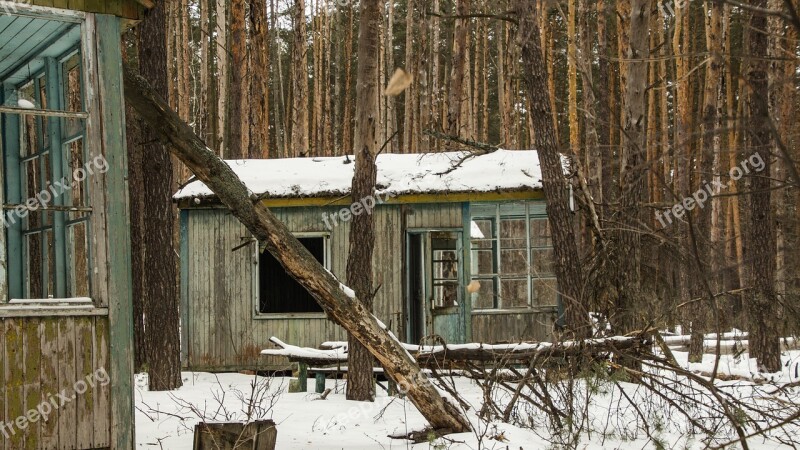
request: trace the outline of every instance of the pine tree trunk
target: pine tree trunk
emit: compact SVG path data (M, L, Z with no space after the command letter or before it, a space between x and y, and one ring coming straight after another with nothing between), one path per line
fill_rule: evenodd
M462 111L465 87L465 72L468 66L468 36L470 28L470 19L457 19L454 32L449 93L448 99L447 132L452 136L460 136L462 132ZM469 14L470 8L470 0L457 0L456 7L456 14L461 16Z
M173 390L181 386L179 310L176 282L176 262L173 247L173 219L172 214L173 174L171 157L159 140L159 135L150 128L141 126L141 168L143 181L141 193L143 207L141 219L142 256L146 262L142 279L144 304L145 362L148 366L150 389L154 391ZM141 76L149 81L160 95L166 96L168 92L166 42L166 12L163 3L159 3L147 16L138 28L139 38L138 45Z
M768 62L764 59L754 59L749 62L747 77L751 93L748 99L749 122L748 127L748 153L751 159L764 161L764 170L760 173L751 174L751 197L750 201L751 223L747 236L746 255L750 265L750 285L753 291L748 295L747 304L750 337L749 342L750 357L756 357L760 371L775 372L781 369L780 347L778 331L777 304L774 288L776 235L770 209L771 201L770 181L772 136L769 128L768 87ZM768 51L767 17L753 12L749 21L750 31L749 54L754 55L766 55ZM767 8L767 0L751 0L752 7Z
M624 112L624 138L622 147L620 212L624 222L630 225L614 233L617 258L614 265L618 298L615 324L618 328L617 332L630 332L641 328L644 323L642 274L641 270L642 244L640 233L633 224L644 223L642 203L648 198L644 174L646 158L646 96L649 49L649 30L650 0L630 0L629 16L624 19L630 26L628 48L623 51L629 61L626 77Z
M548 89L543 53L541 47L537 15L533 4L527 0L517 0L516 12L519 22L518 40L522 53L522 73L533 122L536 132L534 146L539 152L544 190L547 200L547 212L551 227L554 250L555 269L565 306L566 330L576 338L582 338L591 334L588 311L583 303L582 278L577 248L577 241L569 211L567 183L564 177L558 142L553 125L550 101L547 95Z
M249 147L248 141L249 133L249 86L247 72L247 35L245 19L245 0L231 0L230 8L231 14L230 30L231 34L230 60L231 83L230 88L231 96L229 122L230 137L226 159L243 159L248 155Z
M265 0L250 0L250 27L252 40L250 50L251 59L250 98L249 143L248 158L269 158L272 149L269 132L269 113L270 49L268 19Z
M380 0L362 0L359 25L356 120L354 151L356 167L352 185L352 197L354 204L374 196L377 171L375 160L378 151L377 132L380 127L378 105L378 85L381 8ZM374 220L372 211L353 216L350 231L350 250L347 263L347 281L368 312L373 310L373 282L372 259L375 242ZM349 335L347 400L374 401L375 393L375 383L373 379L373 357L354 335Z
M216 0L216 28L217 42L216 41L217 70L216 78L217 84L217 102L216 113L217 121L216 130L217 154L224 158L228 158L228 151L229 133L228 129L229 119L229 104L230 86L229 69L230 63L228 41L229 25L229 0Z
M293 13L294 19L293 55L292 86L292 109L291 140L290 157L298 157L307 156L309 151L308 70L308 66L305 4L305 0L295 0Z

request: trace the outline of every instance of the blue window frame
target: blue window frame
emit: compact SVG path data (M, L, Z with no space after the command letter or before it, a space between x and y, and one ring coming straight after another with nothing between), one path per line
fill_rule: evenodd
M558 302L557 285L553 267L553 252L550 228L543 203L531 202L515 202L495 204L474 204L470 206L471 230L471 280L479 282L481 287L472 295L472 310L515 309L556 306Z
M4 252L6 260L6 279L0 282L5 283L8 300L91 298L91 205L89 193L89 175L104 170L99 160L91 158L85 140L87 122L85 80L81 49L82 33L80 22L64 22L42 19L31 19L42 21L41 28L58 37L47 44L30 50L25 59L1 75L3 112L0 126L3 160L2 224L4 228Z

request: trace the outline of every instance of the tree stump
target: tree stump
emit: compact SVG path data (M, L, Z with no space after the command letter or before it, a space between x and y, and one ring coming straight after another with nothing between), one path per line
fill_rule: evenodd
M261 420L248 423L237 422L221 423L207 423L201 422L195 426L193 450L274 450L276 446L277 430L272 420Z

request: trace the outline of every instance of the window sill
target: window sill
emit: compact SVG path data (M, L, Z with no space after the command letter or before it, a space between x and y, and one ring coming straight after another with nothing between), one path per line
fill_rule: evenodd
M36 317L59 316L104 316L108 315L108 308L98 308L89 298L77 298L73 299L13 299L7 303L0 305L0 317Z
M557 313L557 308L556 304L551 306L541 306L525 308L505 309L488 309L472 310L472 315L498 315L521 314Z
M323 312L324 313L276 313L272 314L262 313L256 313L253 317L254 320L275 320L298 319L327 319L327 315Z

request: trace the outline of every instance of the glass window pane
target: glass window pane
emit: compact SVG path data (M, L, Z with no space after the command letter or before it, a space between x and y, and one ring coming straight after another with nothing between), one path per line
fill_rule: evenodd
M472 221L471 232L471 238L478 239L490 239L494 237L493 226L493 221L490 219L475 219Z
M501 279L501 291L500 295L502 308L522 308L528 306L528 284L527 279Z
M44 297L44 292L42 266L43 257L42 244L42 233L28 234L24 240L24 251L26 256L25 267L25 290L28 298L36 298L40 299Z
M434 308L447 308L455 306L458 306L458 282L452 282L444 281L446 282L434 283L434 287L433 304Z
M490 275L495 273L493 254L492 250L473 250L471 258L472 273L478 275Z
M37 121L36 116L26 115L23 118L23 127L22 134L23 132L22 147L20 153L23 157L35 154L40 150L39 136L37 132Z
M538 306L552 306L557 305L558 292L557 291L557 284L555 279L532 279L533 299L533 305Z
M507 275L515 274L518 275L524 275L528 273L527 248L521 249L505 249L500 251L501 266L500 266L502 274Z
M23 165L24 169L22 174L23 180L22 198L20 203L25 203L28 199L37 197L35 196L42 191L43 187L41 182L42 178L40 167L41 162L39 158L34 158L34 159L27 161Z
M491 309L495 307L495 299L496 295L495 290L495 283L493 279L481 279L477 280L473 280L471 281L479 283L478 291L471 294L472 306L473 309Z
M64 193L68 196L66 200L70 206L88 206L87 185L88 174L86 170L85 161L85 153L82 139L79 139L67 145L68 154L66 156L69 164L63 174L71 184L72 188L69 192Z
M501 248L523 248L527 246L526 235L526 222L524 218L518 219L501 219L500 226L500 236Z
M89 297L89 279L90 275L89 266L88 220L68 226L68 236L67 240L68 250L68 257L70 264L70 270L68 276L68 295L71 297Z
M551 277L554 272L554 256L553 249L532 249L531 252L532 257L531 276L536 277L540 277L544 276Z
M530 219L530 239L532 247L552 247L552 237L549 224L549 220L545 218Z

